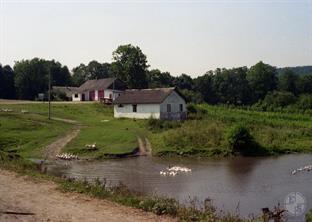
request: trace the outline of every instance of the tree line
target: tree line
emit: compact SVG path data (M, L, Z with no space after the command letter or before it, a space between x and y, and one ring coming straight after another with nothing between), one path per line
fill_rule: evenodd
M31 100L36 99L39 93L47 92L49 73L51 76L53 86L79 86L86 81L90 79L98 79L112 77L116 77L126 82L129 88L142 88L171 87L175 86L179 89L189 102L198 103L206 102L212 104L249 105L253 105L263 109L269 109L272 104L276 107L282 107L297 103L300 99L304 98L304 103L309 102L312 94L312 71L309 75L309 69L305 69L304 75L297 75L294 68L279 69L261 61L250 67L242 67L227 69L223 68L209 71L203 75L193 78L185 73L175 77L168 72L164 72L157 69L150 70L146 56L139 47L128 44L119 46L112 54L113 62L109 63L101 63L95 60L91 61L87 64L81 64L69 71L68 67L54 60L47 60L36 58L29 60L23 60L16 62L12 69L9 65L2 66L0 63L0 98L11 99L27 99Z

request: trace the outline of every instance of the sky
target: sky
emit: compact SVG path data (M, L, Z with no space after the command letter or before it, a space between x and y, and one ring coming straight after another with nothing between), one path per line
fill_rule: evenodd
M312 65L312 0L279 0L263 1L255 0L241 1L175 0L132 1L78 0L0 0L0 64L8 64L13 66L15 61L37 57L47 59L55 59L71 69L81 63L87 63L92 60L96 60L100 62L112 62L112 53L119 45L128 44L139 46L147 58L151 69L157 68L163 71L167 71L175 76L185 73L194 77L203 74L207 71L222 67L229 68L241 66L250 66L260 61L279 67L306 65Z

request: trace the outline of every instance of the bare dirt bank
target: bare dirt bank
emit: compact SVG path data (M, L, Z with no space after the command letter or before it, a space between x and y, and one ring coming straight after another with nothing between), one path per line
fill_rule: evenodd
M85 195L73 193L63 193L57 190L57 186L52 182L36 182L33 180L26 177L17 176L15 173L0 169L0 221L32 221L75 222L73 221L82 222L102 221L117 222L144 221L150 222L153 221L175 221L174 219L167 217L162 217L135 209L119 205L108 201L91 198ZM31 213L35 215L26 215L8 214L8 212L25 213Z

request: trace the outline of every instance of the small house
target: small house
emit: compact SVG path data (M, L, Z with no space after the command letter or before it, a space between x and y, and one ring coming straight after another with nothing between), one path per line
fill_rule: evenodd
M102 101L106 103L111 103L115 99L127 88L126 84L122 81L116 78L106 78L104 79L88 80L77 89L72 95L72 100L75 101Z
M129 118L146 119L152 117L156 119L178 120L185 119L187 115L186 102L184 98L176 88L158 88L154 89L132 89L126 90L120 94L120 95L114 102L114 118Z
M52 93L57 97L59 98L57 99L66 100L72 100L72 94L76 92L78 89L78 87L74 87L60 86L53 86L52 89Z

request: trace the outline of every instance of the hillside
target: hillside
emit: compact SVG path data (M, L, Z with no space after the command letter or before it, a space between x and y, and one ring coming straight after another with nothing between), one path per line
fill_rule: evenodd
M280 74L284 71L284 70L288 68L292 70L295 73L299 75L312 75L312 66L298 66L294 67L288 67L278 68L277 70L279 75Z

